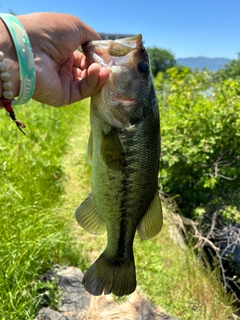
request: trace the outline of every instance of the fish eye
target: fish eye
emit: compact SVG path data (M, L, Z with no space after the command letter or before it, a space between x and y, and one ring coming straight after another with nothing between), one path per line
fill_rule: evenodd
M138 71L139 69L140 73L145 74L149 73L149 65L145 62L140 62L138 66Z

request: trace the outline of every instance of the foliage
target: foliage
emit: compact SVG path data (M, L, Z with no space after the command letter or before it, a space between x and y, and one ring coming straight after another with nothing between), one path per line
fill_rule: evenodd
M212 216L214 212L228 210L228 217L230 213L229 206L236 207L239 212L240 168L240 94L240 84L239 80L228 79L221 82L214 82L210 71L192 72L186 68L178 69L172 68L167 71L167 79L161 72L156 76L155 84L159 100L161 115L162 150L161 157L160 182L161 190L175 199L180 210L185 216L193 218L200 214ZM237 216L235 211L230 220Z
M204 268L191 249L185 247L181 238L178 234L177 229L172 225L172 221L168 213L165 212L165 217L163 229L157 237L146 241L142 241L136 236L135 243L136 270L137 272L138 282L141 290L148 295L153 303L162 307L170 314L178 319L185 320L223 320L232 319L232 315L234 311L231 305L233 299L230 295L226 295L223 288L220 283L217 271L212 272L208 269Z
M0 309L1 319L33 319L40 301L42 285L38 279L39 275L56 263L66 263L77 264L80 260L80 251L69 232L69 225L63 217L61 206L62 185L64 177L62 169L62 158L66 145L72 122L75 118L76 108L72 107L68 109L56 109L32 102L26 106L22 106L15 110L18 118L22 120L27 126L25 136L17 129L4 110L1 111L0 128L1 141L0 146L0 205L1 209L0 222L1 226L0 241Z
M147 50L150 56L151 63L151 67L152 73L154 77L156 76L158 72L165 72L167 69L172 67L176 65L176 61L173 54L169 51L165 49L161 49L156 47L149 47L151 48L147 48Z
M225 80L231 78L240 80L240 53L238 53L238 58L236 59L231 60L226 64L224 68L220 69L215 73L214 78L217 80L215 81L220 81Z

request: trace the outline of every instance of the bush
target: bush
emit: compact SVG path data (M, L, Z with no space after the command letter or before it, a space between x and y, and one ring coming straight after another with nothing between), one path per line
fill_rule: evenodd
M240 81L228 79L218 83L214 82L212 75L209 71L205 70L201 72L192 72L187 68L172 68L167 70L167 78L161 72L156 76L155 85L160 105L162 144L160 177L159 182L162 191L175 199L179 209L186 217L195 218L200 215L212 216L214 212L222 211L224 217L228 216L229 220L239 219L239 214L235 213L240 210L239 200L240 196L240 123ZM230 215L229 207L235 207L234 215ZM225 207L228 213L224 215Z

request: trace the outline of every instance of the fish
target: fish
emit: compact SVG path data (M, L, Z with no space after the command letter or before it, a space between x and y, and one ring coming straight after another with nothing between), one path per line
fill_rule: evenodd
M75 217L79 225L85 230L94 234L100 234L107 231L107 244L105 250L87 271L83 277L82 284L89 293L95 296L112 293L117 296L130 295L136 288L136 270L133 251L133 246L136 230L141 239L148 239L154 237L160 232L163 222L162 208L158 190L158 178L160 151L160 127L158 103L154 89L148 53L143 45L142 34L131 37L114 40L97 40L86 43L82 46L82 50L90 63L96 62L107 68L110 74L108 79L102 90L91 98L90 111L90 120L91 130L87 150L87 159L92 166L91 193L75 211Z

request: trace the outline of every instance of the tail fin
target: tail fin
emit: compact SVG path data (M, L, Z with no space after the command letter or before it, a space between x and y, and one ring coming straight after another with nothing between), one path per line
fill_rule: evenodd
M136 286L136 277L134 259L133 254L131 259L129 259L123 263L121 262L115 262L107 259L104 251L93 265L92 265L83 278L82 283L87 291L91 294L96 296L103 294L101 293L108 294L113 293L114 295L119 296L127 295L131 293L135 290Z

